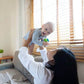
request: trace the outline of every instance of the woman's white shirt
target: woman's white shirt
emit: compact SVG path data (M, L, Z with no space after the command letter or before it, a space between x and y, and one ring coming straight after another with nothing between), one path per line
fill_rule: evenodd
M20 60L23 65L31 74L34 78L34 84L50 84L53 77L53 72L50 70L46 68L45 67L45 62L49 61L48 60L47 55L47 50L44 48L43 50L37 49L38 52L40 52L43 59L43 63L41 62L36 62L34 61L34 57L33 56L28 54L28 48L24 47L21 47L19 51L19 55L18 56Z

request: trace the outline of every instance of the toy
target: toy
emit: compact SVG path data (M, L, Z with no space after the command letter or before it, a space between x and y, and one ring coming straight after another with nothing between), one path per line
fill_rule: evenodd
M45 37L44 42L49 42L49 40L50 39L46 38Z

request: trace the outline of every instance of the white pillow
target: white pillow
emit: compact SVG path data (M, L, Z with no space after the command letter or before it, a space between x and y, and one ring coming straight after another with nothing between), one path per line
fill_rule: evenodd
M20 72L15 69L13 69L9 72L6 72L8 76L11 81L15 81L18 82L16 81L22 82L27 80L28 79L24 77Z
M8 76L7 75L5 70L1 71L0 72L0 84L10 84L10 80Z

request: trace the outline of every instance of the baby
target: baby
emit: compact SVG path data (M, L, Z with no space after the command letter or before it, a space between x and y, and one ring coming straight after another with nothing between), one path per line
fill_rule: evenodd
M35 29L33 33L31 42L29 43L28 48L30 48L29 54L32 54L34 48L34 44L36 44L40 46L45 46L49 44L48 42L44 42L43 38L44 39L45 38L54 31L54 27L52 22L48 22L44 24L43 23L42 28ZM24 36L24 40L26 41L28 39L30 31Z

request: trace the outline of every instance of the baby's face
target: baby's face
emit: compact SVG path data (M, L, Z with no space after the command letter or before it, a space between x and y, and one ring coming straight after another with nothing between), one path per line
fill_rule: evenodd
M53 29L48 26L50 25L47 24L42 26L42 32L41 30L42 36L47 36L53 32Z

